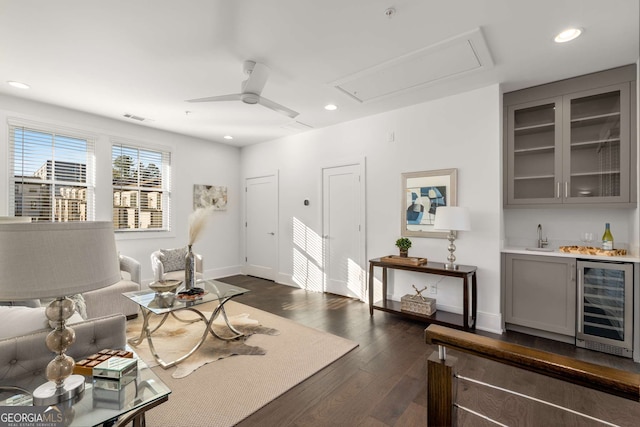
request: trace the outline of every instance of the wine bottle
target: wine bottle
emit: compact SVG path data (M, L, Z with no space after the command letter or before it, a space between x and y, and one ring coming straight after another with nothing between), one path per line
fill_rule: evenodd
M605 250L613 250L613 238L612 234L610 230L610 224L606 222L605 226L605 230L602 239L602 249Z

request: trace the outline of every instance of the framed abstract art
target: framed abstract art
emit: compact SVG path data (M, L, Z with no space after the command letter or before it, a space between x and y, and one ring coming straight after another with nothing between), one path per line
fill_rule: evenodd
M445 238L449 235L447 231L433 229L438 206L457 206L457 169L442 169L440 170L402 173L401 178L402 183L401 220L401 236Z

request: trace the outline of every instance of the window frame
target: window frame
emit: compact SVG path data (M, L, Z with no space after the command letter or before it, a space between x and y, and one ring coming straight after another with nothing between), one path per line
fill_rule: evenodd
M173 155L172 150L165 146L160 146L122 138L112 137L110 140L110 159L111 201L112 211L123 206L116 206L116 199L115 195L116 191L125 189L137 192L135 208L137 212L136 217L136 228L120 228L114 220L114 231L122 236L144 233L162 233L163 236L172 231L171 216L172 207L171 205L172 195L171 191L172 187L171 180L171 162ZM155 153L160 156L161 165L157 165L160 169L161 184L158 191L161 198L162 226L158 227L140 228L140 213L142 209L141 199L141 193L157 187L152 187L141 185L140 180L140 173L136 172L137 182L133 185L116 185L114 181L114 170L115 150L120 150L120 154L126 150L143 151ZM112 213L112 219L116 216ZM141 159L138 155L137 160Z
M56 189L60 187L81 187L86 189L84 219L70 219L74 221L94 221L96 216L96 199L95 195L96 179L96 143L98 139L97 135L83 130L74 129L48 123L9 117L7 121L8 149L8 214L16 215L17 204L16 191L17 185L33 184L46 185L53 189L49 191L48 201L49 219L38 216L30 215L35 221L62 222L70 221L68 218L62 219L56 205L57 195ZM40 178L23 175L16 175L16 132L19 128L24 132L28 131L49 135L51 139L52 158L47 159L40 168L51 168L53 177ZM76 159L67 158L63 155L57 156L53 153L61 153L61 149L56 150L56 144L64 146L63 138L81 140L86 143L84 171L84 181L58 179L55 174L56 164L66 163L71 164L77 163ZM25 216L23 209L20 216ZM74 152L80 154L81 149ZM32 160L37 157L33 156Z

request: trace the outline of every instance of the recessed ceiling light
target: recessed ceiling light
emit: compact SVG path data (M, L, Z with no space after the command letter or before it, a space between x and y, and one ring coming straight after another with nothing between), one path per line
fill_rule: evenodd
M326 104L324 108L329 111L332 111L337 110L338 107L334 104Z
M575 39L581 35L582 31L581 29L577 28L571 28L566 30L565 30L558 34L553 40L557 43L564 43Z
M225 135L223 138L227 140L231 140L234 138L230 135Z
M19 82L15 81L8 81L7 83L13 87L21 89L29 89L30 87L30 86L24 83Z

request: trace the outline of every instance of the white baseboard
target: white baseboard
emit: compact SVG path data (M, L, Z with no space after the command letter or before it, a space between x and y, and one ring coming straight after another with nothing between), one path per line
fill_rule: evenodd
M277 283L297 288L301 289L301 286L295 283L291 275L283 273L277 273L276 283L277 281Z
M242 267L239 265L235 266L231 266L214 269L209 269L205 270L204 275L205 278L211 278L215 279L235 275L242 274Z
M477 329L496 334L500 335L503 333L502 324L502 318L501 314L497 314L478 311L477 313L476 326Z

